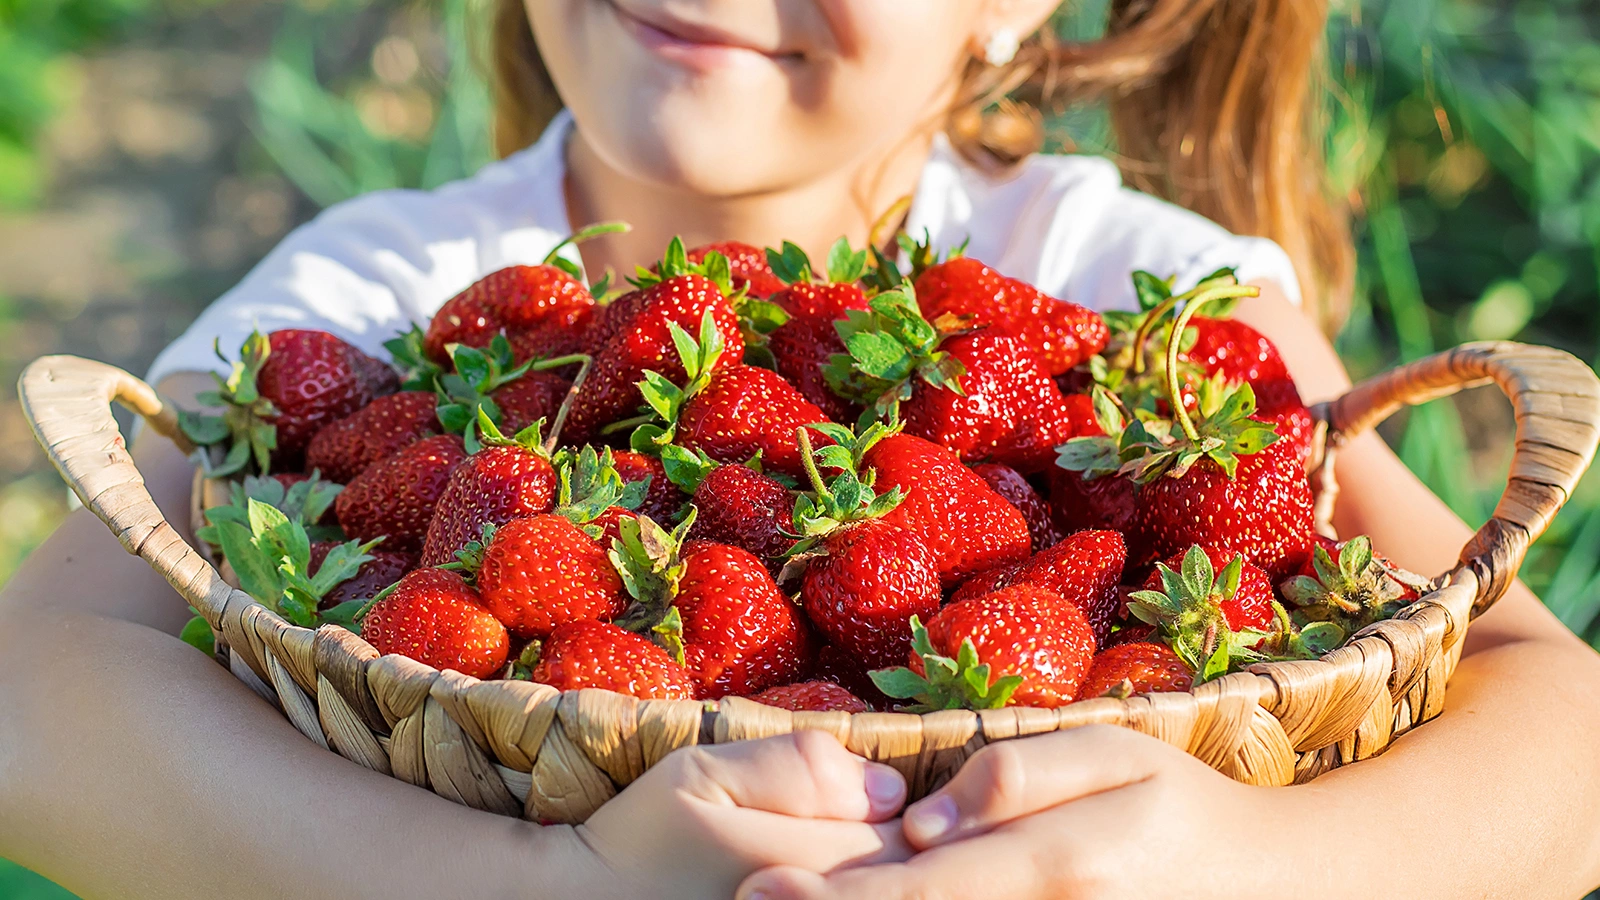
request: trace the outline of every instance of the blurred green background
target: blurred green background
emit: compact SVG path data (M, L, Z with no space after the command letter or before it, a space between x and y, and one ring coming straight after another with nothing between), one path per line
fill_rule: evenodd
M10 392L22 365L42 352L78 352L142 372L156 352L287 232L328 204L377 188L437 185L470 172L489 158L486 95L473 67L474 0L433 3L371 0L0 0L0 391L0 582L51 529L67 507L67 493L40 456ZM1357 377L1465 340L1508 338L1557 345L1594 364L1600 354L1600 19L1587 0L1345 0L1330 22L1332 174L1360 210L1361 268L1355 310L1339 346ZM1504 483L1512 418L1500 397L1480 391L1414 412L1385 431L1407 462L1469 522L1484 520ZM1590 477L1531 556L1523 575L1569 627L1600 643L1600 478ZM0 899L63 898L70 894L0 860ZM1055 123L1082 148L1105 146L1103 118L1093 109L1072 111ZM1064 12L1059 27L1068 36L1093 36L1104 0L1088 0Z

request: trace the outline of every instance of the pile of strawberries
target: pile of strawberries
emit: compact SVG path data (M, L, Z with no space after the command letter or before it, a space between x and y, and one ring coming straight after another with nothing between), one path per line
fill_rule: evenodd
M294 623L350 626L379 650L481 678L527 678L563 689L604 688L644 698L713 699L736 694L794 710L1053 707L1092 697L1181 690L1261 660L1314 658L1419 596L1428 584L1386 562L1363 537L1339 544L1315 534L1307 466L1313 424L1275 347L1224 309L1253 292L1225 269L1178 295L1169 280L1135 272L1140 312L1102 314L1051 297L957 252L943 259L907 241L908 276L887 256L835 244L821 272L792 243L773 251L728 242L688 251L675 240L655 267L637 271L629 291L592 287L560 256L495 272L446 302L430 324L389 341L390 361L375 360L330 333L294 329L253 335L205 403L216 411L182 417L216 476L234 476L233 503L212 510L200 537L218 547L243 589Z

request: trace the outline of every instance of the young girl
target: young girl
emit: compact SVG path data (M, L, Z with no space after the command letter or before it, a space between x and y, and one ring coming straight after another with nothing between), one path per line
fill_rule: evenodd
M1600 661L1519 586L1473 627L1443 715L1381 756L1296 788L1242 787L1159 741L1119 728L1089 728L986 747L942 790L900 812L905 787L889 768L863 763L818 733L679 753L620 794L582 828L540 827L477 813L353 765L307 741L234 679L172 637L186 614L167 587L84 513L76 513L5 589L0 618L0 851L90 897L738 897L989 898L1211 896L1574 897L1600 882L1600 777L1591 761L1600 740ZM1317 323L1336 323L1350 284L1351 255L1343 214L1324 191L1313 78L1327 8L1310 0L1113 0L1106 40L1060 48L1035 35L1057 0L498 0L494 31L501 162L436 193L386 192L341 205L294 234L157 361L151 376L182 403L213 363L212 338L234 347L252 327L325 327L369 350L489 270L538 260L578 223L624 219L634 231L583 245L587 270L630 272L679 233L688 241L798 242L816 257L841 233L860 245L884 210L911 194L902 229L946 249L969 239L968 252L1059 297L1102 309L1130 307L1129 271L1140 267L1187 281L1228 264L1263 292L1239 313L1282 347L1307 401L1336 396L1349 382ZM1365 534L1408 569L1444 571L1470 533L1370 435L1339 456L1339 531ZM1024 104L1045 94L1109 94L1124 170L1097 158L1037 156L1039 120ZM185 507L188 464L157 438L135 448L150 487L176 521Z

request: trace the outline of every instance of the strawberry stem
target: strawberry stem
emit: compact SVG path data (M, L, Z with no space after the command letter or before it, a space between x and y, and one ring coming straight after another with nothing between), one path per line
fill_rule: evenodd
M542 260L543 265L553 265L561 250L568 245L576 245L601 235L617 233L625 233L631 231L631 224L620 222L605 222L592 224L565 238L553 248Z
M558 446L559 439L570 410L592 367L592 358L582 354L575 354L573 361L581 361L580 368L558 410L548 436L542 446L547 456Z
M563 356L537 359L528 365L528 371L544 371L561 368L570 365L587 363L591 358L588 354L576 353Z
M1203 291L1191 297L1187 301L1173 324L1166 348L1166 385L1174 417L1188 440L1198 445L1201 438L1182 400L1178 364L1182 336L1190 321L1202 306L1216 300L1259 296L1259 289L1251 286L1227 285Z
M803 426L796 429L797 438L801 451L803 466L812 485L819 498L833 496L815 463L813 446L807 432L807 428Z

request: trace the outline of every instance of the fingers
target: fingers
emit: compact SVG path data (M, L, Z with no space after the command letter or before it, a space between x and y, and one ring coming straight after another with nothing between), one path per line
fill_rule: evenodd
M911 845L923 850L986 832L1006 822L1083 797L1146 779L1161 766L1184 754L1151 737L1117 726L1089 726L988 745L975 754L944 787L906 808L904 819L905 836Z
M679 788L703 801L801 818L876 823L889 820L900 810L906 795L906 785L900 773L890 767L868 761L847 751L834 737L824 732L800 731L793 734L682 751L667 759Z

